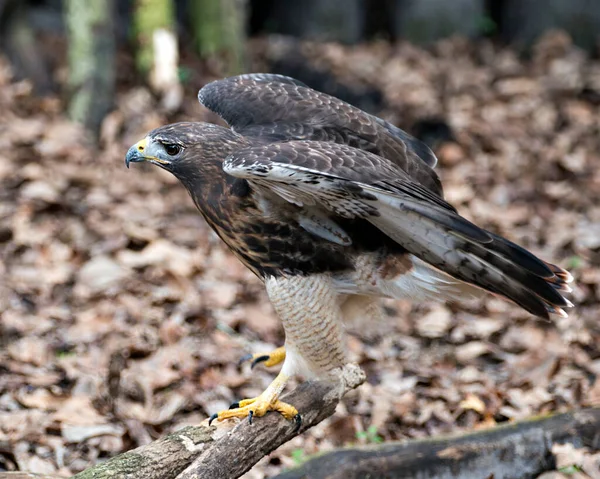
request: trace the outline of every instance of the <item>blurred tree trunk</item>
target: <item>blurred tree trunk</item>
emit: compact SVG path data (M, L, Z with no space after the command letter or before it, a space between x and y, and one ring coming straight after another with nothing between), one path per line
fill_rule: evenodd
M422 44L430 43L442 38L457 34L474 38L487 28L492 28L489 24L490 20L486 15L485 4L484 0L394 0L393 32L396 37L407 39L412 42Z
M31 27L28 16L28 5L25 1L11 0L0 0L0 43L9 58L18 78L27 78L32 80L36 94L46 95L53 92L54 86L47 61L42 51L39 47L35 33Z
M367 12L367 3L363 0L306 0L294 2L275 1L267 20L268 26L276 32L319 41L330 41L351 44L361 41L365 28L365 19Z
M178 75L179 60L177 38L175 24L174 2L170 0L135 0L134 27L137 43L136 59L138 70L146 76L152 89L162 97L162 106L171 111L179 108L182 100L182 92Z
M83 124L96 135L104 118L113 106L115 83L115 41L113 28L114 16L114 0L91 0L86 2L79 0L64 0L65 18L68 31L68 54L70 95L69 114L72 119Z
M504 0L502 11L502 37L508 41L530 46L545 32L550 29L563 29L567 31L576 44L592 52L597 48L600 28L600 6L597 0L548 0L541 2L537 0Z
M246 59L245 44L246 38L247 0L190 0L192 30L195 38L196 47L203 59L216 60L223 75L232 75L246 71Z

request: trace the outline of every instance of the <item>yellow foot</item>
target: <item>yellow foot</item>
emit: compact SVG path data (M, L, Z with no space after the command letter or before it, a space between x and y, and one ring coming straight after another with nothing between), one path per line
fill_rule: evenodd
M240 360L240 364L247 361L251 361L251 368L253 368L260 363L264 363L265 366L270 367L274 366L283 362L286 356L285 347L282 346L276 349L269 353L265 354L258 353L256 354L250 354L243 356Z
M279 400L278 398L288 379L285 375L280 373L264 392L255 398L245 399L233 404L230 409L213 414L209 420L209 426L215 419L221 421L231 418L248 418L250 425L254 417L261 417L270 411L276 411L283 415L286 419L294 421L296 430L301 426L301 417L297 409L293 406Z

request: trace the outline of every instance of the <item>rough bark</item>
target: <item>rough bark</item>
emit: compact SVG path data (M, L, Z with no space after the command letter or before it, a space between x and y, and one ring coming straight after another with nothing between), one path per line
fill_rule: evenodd
M41 474L37 474L28 472L24 472L18 471L20 472L0 472L0 479L64 479L64 476L53 475Z
M114 0L99 0L91 2L85 2L78 0L66 0L64 4L65 8L65 17L68 30L68 52L70 96L69 113L72 119L83 124L93 133L97 133L105 115L109 112L113 105L115 78L114 56L115 50L115 41L113 28L114 12Z
M247 7L247 0L190 0L190 16L197 49L203 58L220 63L218 67L221 75L232 75L246 71L246 55L245 51Z
M285 401L295 405L302 415L302 425L298 431L279 415L271 414L255 424L250 425L245 421L221 439L209 450L202 452L192 465L179 475L176 479L207 479L218 478L222 479L237 478L247 471L262 458L307 429L317 424L333 414L340 399L347 391L360 385L365 379L364 373L357 367L344 370L341 383L315 382L305 383L298 387Z
M496 479L525 479L532 478L555 467L551 450L554 443L572 443L575 447L600 448L600 407L539 418L459 436L342 449L327 453L309 461L299 468L281 474L273 479L336 479L400 477L439 479L458 477L462 479L477 479L489 477ZM229 425L188 427L146 446L130 451L80 473L73 477L99 479L112 477L177 479L236 478L248 470L260 459L294 437L332 414L344 391L358 385L365 377L358 375L347 375L343 386L325 382L309 382L302 385L285 398L303 412L303 426L297 431L278 414L270 414L251 425L244 421L233 428ZM58 479L58 476L16 472L0 474L0 479Z
M275 479L336 479L400 477L439 479L458 477L465 479L493 478L498 479L526 479L533 478L555 466L551 449L553 443L571 443L578 447L600 448L600 407L586 410L533 419L523 422L476 432L461 436L395 443L386 443L381 445L341 449L320 456L291 471L278 475Z
M223 479L239 477L263 457L284 443L332 415L340 399L347 391L360 385L365 379L364 373L356 365L343 369L340 381L316 381L304 383L282 399L296 406L302 416L302 426L296 430L295 426L278 414L271 413L262 418L256 418L252 425L245 420L234 426L229 421L208 427L207 421L197 427L187 427L150 444L127 452L79 473L73 478L82 479L124 478L133 479L195 479L216 478ZM13 479L13 476L0 474L0 479Z

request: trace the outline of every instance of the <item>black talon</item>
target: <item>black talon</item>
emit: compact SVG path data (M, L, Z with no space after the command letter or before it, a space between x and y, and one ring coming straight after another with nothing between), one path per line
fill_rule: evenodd
M293 420L295 424L294 431L295 432L296 432L300 429L302 422L302 418L299 412L294 416Z
M213 421L218 418L218 413L214 413L216 414L211 415L209 419L209 427Z
M237 401L233 403L229 406L230 411L232 409L236 409L240 407L239 401L238 403Z
M253 354L246 354L240 358L238 362L238 366L240 366L247 361L253 358Z
M248 419L250 426L252 423L254 413L251 409L248 414Z
M271 357L268 355L262 355L264 356L260 356L252 361L251 365L251 369L253 369L258 363L267 361Z

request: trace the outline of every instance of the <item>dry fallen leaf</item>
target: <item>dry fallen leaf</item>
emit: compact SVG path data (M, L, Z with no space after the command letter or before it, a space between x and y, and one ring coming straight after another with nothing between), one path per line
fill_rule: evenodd
M195 424L243 396L260 393L278 369L237 367L237 361L244 353L266 351L284 342L282 326L267 301L262 284L222 244L206 225L185 191L170 174L143 164L126 171L122 161L126 149L150 130L167 122L216 120L199 110L192 92L179 113L166 115L146 87L134 86L136 79L120 77L115 111L105 120L102 145L92 148L81 129L67 121L62 100L33 98L30 82L14 82L4 59L0 61L0 443L9 445L0 454L0 464L72 475L86 466L186 424ZM572 299L576 306L569 319L550 323L535 320L504 299L487 297L441 306L387 300L383 324L377 326L367 315L348 331L349 355L368 372L368 383L343 401L332 421L313 428L263 461L252 471L256 478L270 477L295 464L290 455L298 448L308 454L357 441L355 433L375 424L379 435L388 439L420 438L458 432L499 421L598 404L600 364L600 242L600 191L598 119L600 115L600 61L577 50L566 35L554 32L543 37L528 59L509 47L452 38L426 48L381 42L350 46L286 40L305 54L308 67L333 74L331 78L349 87L366 86L381 94L381 110L374 112L408 130L433 116L450 128L453 140L433 138L446 194L463 216L532 250L546 260L570 269L576 277ZM284 48L270 36L248 42L253 71L281 61ZM99 401L108 387L110 357L118 352L125 359L112 405L127 434ZM590 450L583 455L581 467L591 477L590 469L597 459ZM210 79L197 72L189 87L194 89ZM82 439L85 446L67 441Z
M477 396L473 394L467 394L465 398L459 403L459 407L466 410L473 410L478 413L482 415L485 413L486 409L485 403Z
M424 337L431 338L438 338L446 335L452 324L452 316L449 310L445 306L435 305L431 311L419 319L416 326L419 334Z

